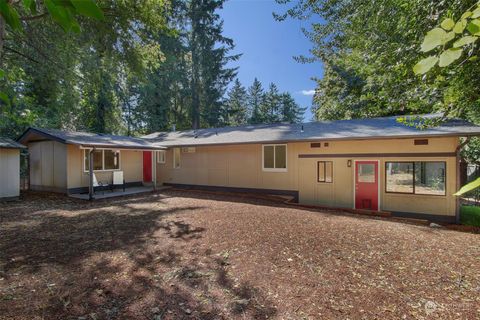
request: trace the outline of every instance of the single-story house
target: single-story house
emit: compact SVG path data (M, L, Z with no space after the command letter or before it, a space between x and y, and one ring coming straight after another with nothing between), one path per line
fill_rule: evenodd
M459 213L459 202L452 194L460 187L459 174L460 151L463 145L461 139L480 135L480 127L461 120L449 120L436 127L421 129L399 123L396 117L314 122L299 124L273 124L153 133L140 138L133 138L82 133L68 133L55 130L29 129L18 141L28 145L31 155L31 184L42 189L51 185L57 190L76 192L88 185L87 154L91 152L99 153L93 171L106 175L120 167L130 177L129 181L146 183L152 174L156 183L180 187L190 187L217 190L252 192L294 196L302 204L364 210L387 211L397 216L416 217L440 221L457 221ZM111 165L115 150L119 151L121 160L117 166ZM55 170L62 172L59 183L55 183ZM127 141L133 150L126 147ZM424 115L430 118L436 115Z
M14 199L18 197L20 193L20 150L26 147L10 139L0 137L0 200L5 200Z
M71 194L88 192L93 182L91 177L94 172L97 179L105 184L111 184L113 179L113 172L122 171L126 187L139 186L147 184L156 184L153 163L152 151L164 150L164 147L158 147L144 139L130 137L82 132L70 132L51 129L30 128L17 140L28 147L30 166L30 190L59 192Z

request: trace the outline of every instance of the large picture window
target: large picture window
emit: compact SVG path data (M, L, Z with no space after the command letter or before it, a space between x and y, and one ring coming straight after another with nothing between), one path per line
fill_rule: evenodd
M333 162L331 161L318 161L317 164L317 181L319 182L328 183L332 183L333 181Z
M120 151L108 150L96 150L92 152L93 158L93 171L99 171L120 170ZM90 150L84 150L84 171L89 171L90 165L89 156Z
M263 145L263 171L287 171L287 146L284 144L280 144L276 145Z
M431 195L445 195L446 166L446 162L423 162L386 162L386 192L395 193L405 193Z

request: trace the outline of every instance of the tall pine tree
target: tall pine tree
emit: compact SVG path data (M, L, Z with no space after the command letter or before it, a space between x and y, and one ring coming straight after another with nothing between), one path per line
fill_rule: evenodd
M254 124L259 124L265 122L264 114L262 112L262 106L264 102L264 90L260 81L256 77L252 84L248 89L248 95L247 99L249 112L249 123Z
M232 87L229 91L223 114L224 121L223 125L232 126L236 126L246 124L248 119L247 108L247 92L238 79L236 79Z
M240 55L229 55L229 52L235 47L232 39L223 36L223 22L216 11L222 8L224 0L190 0L187 6L187 14L188 20L190 26L188 38L188 45L191 57L191 112L192 128L197 129L203 126L215 126L219 124L223 100L227 85L233 80L236 75L236 68L227 68L226 65L230 62L238 59Z

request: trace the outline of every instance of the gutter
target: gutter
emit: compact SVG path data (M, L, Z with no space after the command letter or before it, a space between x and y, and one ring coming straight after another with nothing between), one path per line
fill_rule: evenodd
M470 141L470 137L466 137L465 141L459 144L456 149L455 151L456 157L456 190L458 190L461 188L460 181L461 172L460 170L461 156L460 154L463 147ZM457 195L456 198L455 220L456 224L460 224L460 212L461 208L460 199Z

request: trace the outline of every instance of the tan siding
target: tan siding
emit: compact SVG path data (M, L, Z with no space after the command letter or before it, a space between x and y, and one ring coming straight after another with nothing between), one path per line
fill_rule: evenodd
M89 183L89 173L84 171L83 157L83 151L80 147L73 145L68 145L67 148L67 163L68 189L75 188L88 187ZM124 172L124 178L126 182L141 182L143 179L143 154L141 151L121 150L120 153L120 170ZM98 180L105 183L112 183L113 177L112 171L106 171L104 172L96 171L95 174Z
M410 158L398 157L375 157L375 153L454 153L458 143L458 138L448 138L429 138L429 145L414 145L414 139L363 140L349 141L322 141L322 148L311 148L309 142L287 143L288 163L287 172L262 172L262 144L255 144L197 147L195 153L181 153L181 168L173 169L172 148L166 152L166 164L157 164L157 178L159 183L172 183L285 190L298 190L300 203L354 208L353 161L363 159L380 160L380 194L381 210L422 213L455 216L455 198L451 195L455 189L455 157L429 158L414 157ZM446 196L410 195L386 194L384 182L384 163L389 160L447 161L447 177ZM334 178L333 183L317 183L317 164L319 160L333 161ZM357 153L372 154L366 158L351 158L335 157L335 154L359 154ZM332 158L298 158L302 154L329 154ZM352 160L352 167L347 166L347 160ZM329 146L325 147L324 142L328 142Z
M0 148L0 198L16 197L19 196L20 184L20 151L17 149L4 149Z
M64 191L66 187L66 145L55 141L43 141L39 142L33 142L29 144L30 164L30 183L33 189L45 189L55 191Z

